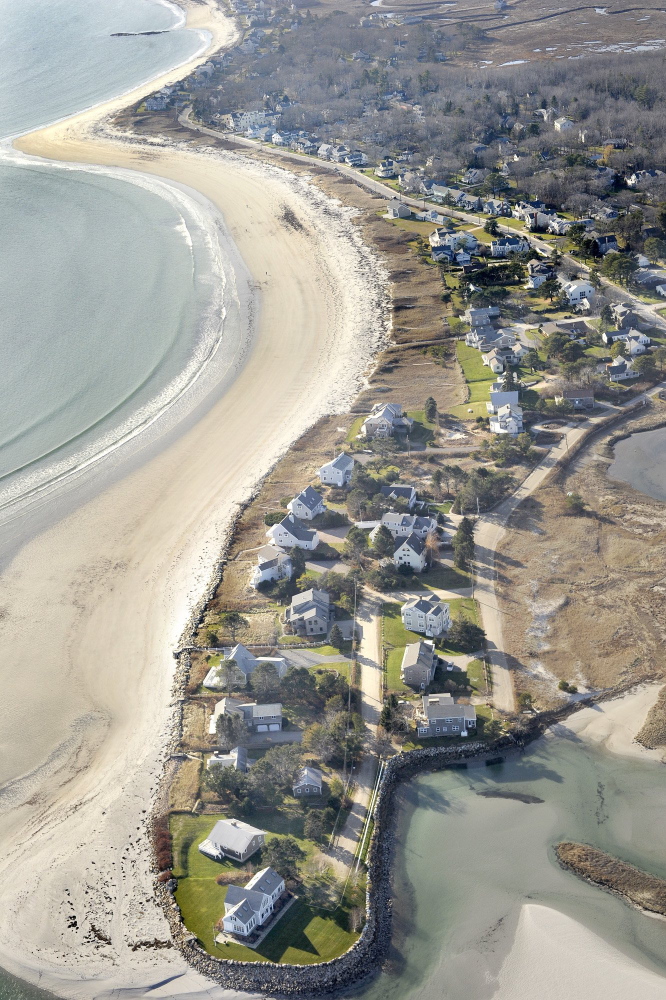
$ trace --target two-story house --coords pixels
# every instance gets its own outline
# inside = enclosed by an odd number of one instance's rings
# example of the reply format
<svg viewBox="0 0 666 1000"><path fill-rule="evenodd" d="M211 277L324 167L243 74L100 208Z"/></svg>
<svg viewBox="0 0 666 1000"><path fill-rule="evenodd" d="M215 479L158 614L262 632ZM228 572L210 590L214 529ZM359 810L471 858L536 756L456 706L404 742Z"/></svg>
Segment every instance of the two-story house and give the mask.
<svg viewBox="0 0 666 1000"><path fill-rule="evenodd" d="M406 538L397 540L395 545L393 557L394 564L398 567L405 566L410 568L415 572L422 572L425 568L427 560L427 554L425 540L413 532Z"/></svg>
<svg viewBox="0 0 666 1000"><path fill-rule="evenodd" d="M286 506L294 516L303 520L311 520L326 510L325 505L321 496L312 486L307 486L301 493L290 501Z"/></svg>
<svg viewBox="0 0 666 1000"><path fill-rule="evenodd" d="M489 425L490 432L494 434L506 434L512 436L516 436L523 431L523 412L520 406L513 404L504 404L498 408L497 413L490 416Z"/></svg>
<svg viewBox="0 0 666 1000"><path fill-rule="evenodd" d="M400 675L402 682L407 685L419 689L424 689L433 681L439 660L435 650L434 642L430 640L421 640L417 642L408 644L405 648L402 661Z"/></svg>
<svg viewBox="0 0 666 1000"><path fill-rule="evenodd" d="M319 470L319 477L322 484L342 487L349 484L351 480L354 463L354 458L343 452L338 455L330 462L322 466Z"/></svg>
<svg viewBox="0 0 666 1000"><path fill-rule="evenodd" d="M266 545L261 548L257 554L257 563L252 572L250 579L250 585L256 589L262 583L291 578L293 571L292 561L289 555L273 545Z"/></svg>
<svg viewBox="0 0 666 1000"><path fill-rule="evenodd" d="M327 635L333 618L334 613L328 592L313 588L307 591L294 595L289 606L285 612L285 622L290 625L296 634L303 635Z"/></svg>
<svg viewBox="0 0 666 1000"><path fill-rule="evenodd" d="M413 533L424 540L431 531L436 531L437 525L436 520L429 516L421 516L389 512L383 515L380 524L373 528L370 534L370 540L374 542L380 525L386 527L395 539L404 539Z"/></svg>
<svg viewBox="0 0 666 1000"><path fill-rule="evenodd" d="M402 406L396 403L377 403L373 408L370 414L361 425L361 436L368 438L385 438L400 433L408 433L413 424L413 420L404 414Z"/></svg>
<svg viewBox="0 0 666 1000"><path fill-rule="evenodd" d="M423 695L421 712L417 718L417 733L419 737L456 736L466 736L471 731L476 731L476 711L473 705L456 704L451 694Z"/></svg>
<svg viewBox="0 0 666 1000"><path fill-rule="evenodd" d="M401 610L402 621L406 629L423 634L429 637L437 637L446 633L451 625L450 608L449 604L442 602L436 595L432 594L427 597L416 597L403 604Z"/></svg>
<svg viewBox="0 0 666 1000"><path fill-rule="evenodd" d="M301 548L312 552L319 543L319 536L316 529L306 528L302 522L290 512L282 521L270 527L266 533L266 537L277 546L284 549Z"/></svg>
<svg viewBox="0 0 666 1000"><path fill-rule="evenodd" d="M224 932L246 938L250 936L266 923L274 911L275 905L285 891L285 883L281 876L272 868L266 867L255 874L243 888L232 884L228 886L224 902L225 912L223 919Z"/></svg>

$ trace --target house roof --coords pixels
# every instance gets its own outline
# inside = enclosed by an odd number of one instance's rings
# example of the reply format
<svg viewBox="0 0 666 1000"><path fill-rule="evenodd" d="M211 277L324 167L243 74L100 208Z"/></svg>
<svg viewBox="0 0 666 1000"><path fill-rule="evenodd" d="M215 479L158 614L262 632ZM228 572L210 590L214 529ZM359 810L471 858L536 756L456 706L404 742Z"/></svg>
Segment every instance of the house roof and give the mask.
<svg viewBox="0 0 666 1000"><path fill-rule="evenodd" d="M236 646L232 647L227 656L225 650L225 660L233 659L241 671L246 674L251 673L256 665L257 661L256 657L243 645L239 643Z"/></svg>
<svg viewBox="0 0 666 1000"><path fill-rule="evenodd" d="M292 535L296 539L304 541L309 541L316 534L315 530L306 528L302 521L290 513L279 524Z"/></svg>
<svg viewBox="0 0 666 1000"><path fill-rule="evenodd" d="M411 667L422 666L431 669L435 654L434 643L422 640L406 645L401 666L402 670Z"/></svg>
<svg viewBox="0 0 666 1000"><path fill-rule="evenodd" d="M574 386L566 386L562 388L561 393L562 398L569 399L576 399L589 398L594 399L594 392L590 387Z"/></svg>
<svg viewBox="0 0 666 1000"><path fill-rule="evenodd" d="M354 459L350 456L343 452L342 452L333 460L321 468L332 467L344 471L354 466Z"/></svg>
<svg viewBox="0 0 666 1000"><path fill-rule="evenodd" d="M268 703L266 704L253 704L251 707L251 714L253 719L271 717L281 717L282 713L282 703Z"/></svg>
<svg viewBox="0 0 666 1000"><path fill-rule="evenodd" d="M252 907L249 896L243 895L236 900L237 893L229 893L233 889L237 889L239 893L245 893L245 890L236 886L229 886L227 892L225 899L225 907L229 907L226 915L234 918L244 925L248 924L260 907ZM263 899L260 895L258 899Z"/></svg>
<svg viewBox="0 0 666 1000"><path fill-rule="evenodd" d="M322 503L322 496L311 486L309 485L294 499L304 505L308 510L312 511Z"/></svg>
<svg viewBox="0 0 666 1000"><path fill-rule="evenodd" d="M326 591L312 588L308 590L294 595L291 601L291 606L293 611L297 611L301 606L305 606L311 603L316 603L324 605L328 608L330 604L330 594Z"/></svg>
<svg viewBox="0 0 666 1000"><path fill-rule="evenodd" d="M441 614L447 606L433 594L429 597L417 597L405 603L402 607L401 611L410 610L414 610L426 614Z"/></svg>
<svg viewBox="0 0 666 1000"><path fill-rule="evenodd" d="M300 769L297 773L294 782L294 787L306 784L309 784L321 787L323 776L321 770L307 766Z"/></svg>
<svg viewBox="0 0 666 1000"><path fill-rule="evenodd" d="M263 893L270 895L283 880L281 876L275 870L270 867L266 867L255 874L246 885L245 889L255 890L256 892Z"/></svg>
<svg viewBox="0 0 666 1000"><path fill-rule="evenodd" d="M221 851L228 850L237 854L243 854L250 845L254 837L258 835L264 835L265 831L254 827L238 819L224 819L217 822L208 836L207 840Z"/></svg>
<svg viewBox="0 0 666 1000"><path fill-rule="evenodd" d="M413 532L406 538L397 540L394 549L394 554L398 552L403 546L407 546L416 554L421 556L425 548L425 541Z"/></svg>
<svg viewBox="0 0 666 1000"><path fill-rule="evenodd" d="M476 720L476 711L474 706L468 705L456 704L450 694L436 694L434 695L424 695L422 699L422 706L423 714L429 721L446 717L461 720L463 719Z"/></svg>
<svg viewBox="0 0 666 1000"><path fill-rule="evenodd" d="M411 500L416 492L415 487L396 484L391 484L390 486L381 486L381 494L387 498L391 498Z"/></svg>

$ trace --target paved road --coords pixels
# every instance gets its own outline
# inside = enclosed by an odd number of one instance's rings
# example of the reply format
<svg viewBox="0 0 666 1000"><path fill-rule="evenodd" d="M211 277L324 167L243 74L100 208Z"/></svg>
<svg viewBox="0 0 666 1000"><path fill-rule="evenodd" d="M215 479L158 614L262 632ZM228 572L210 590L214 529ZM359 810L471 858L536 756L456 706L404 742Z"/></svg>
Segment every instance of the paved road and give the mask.
<svg viewBox="0 0 666 1000"><path fill-rule="evenodd" d="M592 417L583 423L568 428L560 441L554 446L514 493L494 510L478 519L475 530L476 597L480 607L482 625L486 633L493 683L493 704L496 709L506 712L515 712L515 695L512 676L504 650L502 619L495 586L497 576L496 553L508 520L520 503L540 486L551 471L588 431L592 424L602 424L609 415L608 408L603 415ZM665 382L652 388L647 395L654 395L664 388ZM645 394L636 399L631 409L638 407L645 398Z"/></svg>
<svg viewBox="0 0 666 1000"><path fill-rule="evenodd" d="M367 728L367 734L370 741L374 738L382 706L383 670L381 660L381 639L380 635L381 599L374 595L363 598L357 612L357 626L362 633L357 654L361 672L361 713ZM355 784L352 808L338 837L331 855L340 870L351 865L363 827L370 797L376 776L378 762L373 750L368 750L361 758L354 773Z"/></svg>

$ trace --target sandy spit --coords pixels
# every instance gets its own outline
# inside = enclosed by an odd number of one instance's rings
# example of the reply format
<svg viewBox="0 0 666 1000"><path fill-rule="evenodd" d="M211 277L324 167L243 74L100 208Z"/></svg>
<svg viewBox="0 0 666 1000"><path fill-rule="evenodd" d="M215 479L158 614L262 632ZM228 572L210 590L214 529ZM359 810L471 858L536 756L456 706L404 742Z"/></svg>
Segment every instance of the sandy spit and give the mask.
<svg viewBox="0 0 666 1000"><path fill-rule="evenodd" d="M173 717L171 694L174 649L191 610L211 577L236 511L281 453L322 413L347 410L386 331L386 274L356 233L349 212L289 172L253 163L235 155L163 145L148 147L111 134L107 116L128 97L20 139L16 146L29 154L81 163L94 163L147 172L196 190L218 209L243 261L236 280L248 284L239 300L256 304L247 321L255 326L253 346L228 392L164 449L48 527L22 547L0 577L0 646L4 662L16 665L5 683L2 706L13 753L22 763L0 790L0 966L64 997L224 996L192 971L174 949L150 945L169 943L168 927L153 897L146 822L157 787ZM188 9L189 25L211 31L215 48L234 38L234 28L212 5L192 4ZM143 91L184 75L183 68Z"/></svg>
<svg viewBox="0 0 666 1000"><path fill-rule="evenodd" d="M664 749L649 750L634 740L644 724L649 712L656 702L663 684L656 683L643 685L618 698L582 709L564 722L553 728L553 734L574 734L587 741L602 745L611 752L619 755L662 762L664 758Z"/></svg>
<svg viewBox="0 0 666 1000"><path fill-rule="evenodd" d="M662 1000L664 993L664 978L625 955L581 924L568 916L543 905L527 904L522 907L512 948L499 973L499 989L493 995L493 1000L561 1000L566 997L583 997L587 1000L622 1000L628 995L639 995L645 1000Z"/></svg>

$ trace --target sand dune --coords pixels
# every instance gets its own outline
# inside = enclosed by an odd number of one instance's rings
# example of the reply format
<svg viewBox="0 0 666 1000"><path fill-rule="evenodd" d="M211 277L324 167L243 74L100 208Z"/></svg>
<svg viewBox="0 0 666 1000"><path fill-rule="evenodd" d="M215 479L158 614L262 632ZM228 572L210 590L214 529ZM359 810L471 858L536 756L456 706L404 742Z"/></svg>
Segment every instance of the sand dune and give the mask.
<svg viewBox="0 0 666 1000"><path fill-rule="evenodd" d="M228 155L164 148L147 150L89 132L109 110L107 106L22 139L19 148L39 156L146 171L197 190L218 209L241 258L235 262L240 306L253 333L252 350L239 351L233 362L235 382L159 453L148 452L140 465L25 544L0 578L0 603L5 610L0 641L4 659L18 666L4 693L13 731L12 750L23 762L0 795L0 966L70 997L104 996L106 990L136 986L139 993L168 977L187 973L186 980L150 994L171 996L206 988L174 950L150 948L149 942L169 940L167 924L153 899L145 823L157 785L172 721L171 690L174 649L191 610L211 576L233 514L279 455L321 414L348 408L383 333L384 272L360 241L346 211L291 175ZM194 6L196 25L205 26L208 7ZM228 23L218 18L211 25L229 36Z"/></svg>

